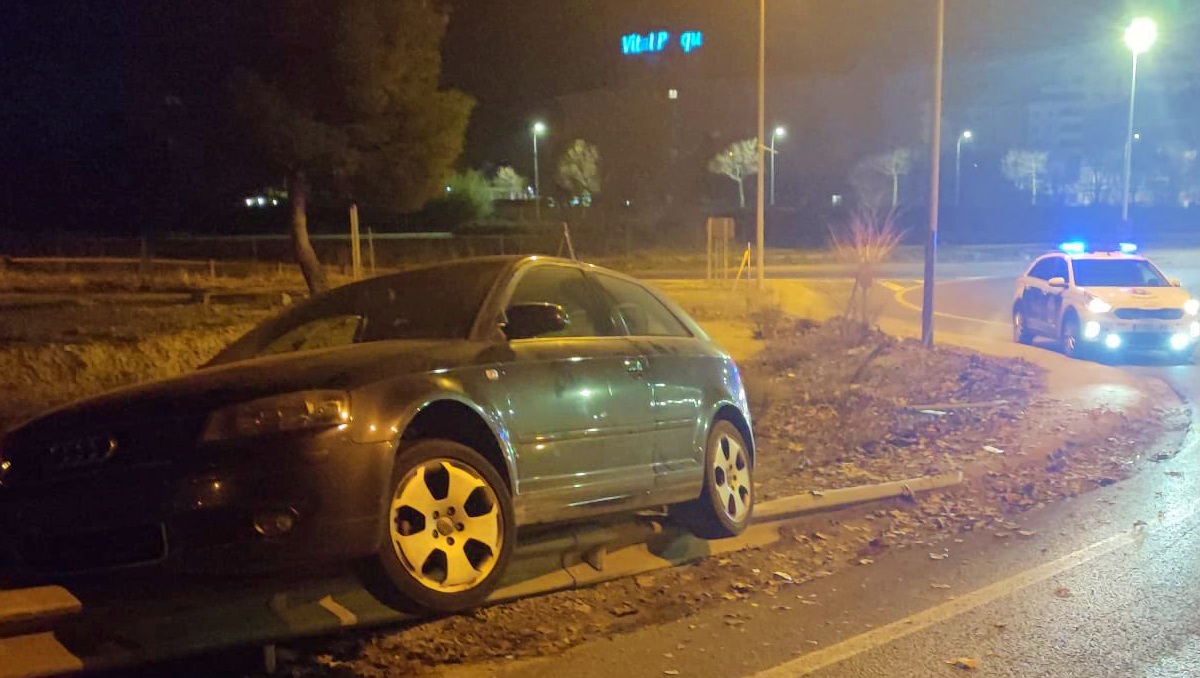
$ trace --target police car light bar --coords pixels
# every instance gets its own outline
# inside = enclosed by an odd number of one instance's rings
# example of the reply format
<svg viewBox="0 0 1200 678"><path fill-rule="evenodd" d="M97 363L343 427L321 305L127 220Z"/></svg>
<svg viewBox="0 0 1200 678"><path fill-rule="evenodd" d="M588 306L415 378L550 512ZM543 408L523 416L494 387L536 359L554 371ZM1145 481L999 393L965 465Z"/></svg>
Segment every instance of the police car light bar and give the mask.
<svg viewBox="0 0 1200 678"><path fill-rule="evenodd" d="M1090 252L1101 252L1118 251L1123 254L1133 254L1138 252L1138 245L1131 243L1120 243L1115 247L1106 247L1090 248L1087 242L1081 240L1064 242L1059 245L1059 250L1065 253L1074 255L1083 254Z"/></svg>

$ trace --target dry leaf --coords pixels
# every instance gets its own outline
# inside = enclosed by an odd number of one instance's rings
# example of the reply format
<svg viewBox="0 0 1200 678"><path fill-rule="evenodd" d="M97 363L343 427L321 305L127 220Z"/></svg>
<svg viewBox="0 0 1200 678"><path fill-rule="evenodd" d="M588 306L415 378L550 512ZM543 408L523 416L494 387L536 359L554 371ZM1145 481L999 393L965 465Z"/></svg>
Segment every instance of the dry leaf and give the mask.
<svg viewBox="0 0 1200 678"><path fill-rule="evenodd" d="M946 664L950 665L963 670L974 670L978 668L978 660L973 659L971 658L961 657L956 659L947 661Z"/></svg>

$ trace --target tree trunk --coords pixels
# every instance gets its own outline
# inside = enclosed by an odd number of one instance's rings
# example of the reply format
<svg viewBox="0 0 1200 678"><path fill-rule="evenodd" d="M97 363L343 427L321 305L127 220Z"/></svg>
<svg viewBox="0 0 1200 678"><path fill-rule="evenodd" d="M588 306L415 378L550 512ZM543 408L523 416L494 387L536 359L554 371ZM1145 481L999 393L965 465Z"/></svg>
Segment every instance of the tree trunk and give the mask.
<svg viewBox="0 0 1200 678"><path fill-rule="evenodd" d="M1036 171L1031 174L1031 204L1036 206L1037 202L1037 192L1038 184L1037 175Z"/></svg>
<svg viewBox="0 0 1200 678"><path fill-rule="evenodd" d="M315 296L329 289L328 280L309 239L307 217L308 185L303 173L297 172L291 175L288 182L289 197L292 209L291 234L296 258L311 294Z"/></svg>
<svg viewBox="0 0 1200 678"><path fill-rule="evenodd" d="M739 204L741 209L744 209L746 205L744 182L743 178L738 178L737 181L739 192Z"/></svg>
<svg viewBox="0 0 1200 678"><path fill-rule="evenodd" d="M893 180L892 205L893 208L898 207L899 174L895 172L892 176Z"/></svg>

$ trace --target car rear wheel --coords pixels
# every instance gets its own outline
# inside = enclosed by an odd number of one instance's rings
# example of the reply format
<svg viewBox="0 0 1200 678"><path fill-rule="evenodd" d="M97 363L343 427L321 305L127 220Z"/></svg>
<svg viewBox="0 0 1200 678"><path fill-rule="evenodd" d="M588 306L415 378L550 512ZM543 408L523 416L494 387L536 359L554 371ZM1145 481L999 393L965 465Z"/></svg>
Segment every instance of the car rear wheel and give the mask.
<svg viewBox="0 0 1200 678"><path fill-rule="evenodd" d="M708 438L706 453L704 489L700 497L683 506L681 512L690 529L698 536L711 539L735 536L742 533L750 523L754 505L752 474L752 462L748 445L738 429L731 422L720 420L713 425Z"/></svg>
<svg viewBox="0 0 1200 678"><path fill-rule="evenodd" d="M1030 345L1033 341L1034 337L1033 333L1029 330L1023 310L1019 306L1014 309L1012 321L1013 337L1015 342L1025 345Z"/></svg>
<svg viewBox="0 0 1200 678"><path fill-rule="evenodd" d="M395 464L387 506L386 533L376 559L387 581L401 597L400 606L407 602L435 612L454 612L480 605L495 588L510 560L517 533L510 493L496 469L482 455L467 447L447 440L433 439L419 442L401 451Z"/></svg>

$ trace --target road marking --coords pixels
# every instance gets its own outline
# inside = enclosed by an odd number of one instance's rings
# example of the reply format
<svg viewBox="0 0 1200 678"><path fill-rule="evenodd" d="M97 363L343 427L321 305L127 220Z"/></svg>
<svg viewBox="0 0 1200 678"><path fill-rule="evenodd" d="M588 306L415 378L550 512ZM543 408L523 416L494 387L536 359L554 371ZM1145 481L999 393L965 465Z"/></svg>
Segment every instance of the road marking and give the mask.
<svg viewBox="0 0 1200 678"><path fill-rule="evenodd" d="M330 596L326 596L318 602L319 606L333 614L342 626L352 626L356 624L358 620L357 616L347 608L339 603Z"/></svg>
<svg viewBox="0 0 1200 678"><path fill-rule="evenodd" d="M942 318L998 326L1008 328L1009 323L970 317L935 311L934 316ZM922 308L906 300L904 296L914 290L922 288L924 284L916 284L897 291L894 298L897 304L907 309L918 313L922 313ZM977 277L948 281L944 281L936 284L941 285L948 283L990 279L986 277Z"/></svg>
<svg viewBox="0 0 1200 678"><path fill-rule="evenodd" d="M884 287L894 292L903 292L906 288L904 285L897 282L889 281L880 281L879 284Z"/></svg>
<svg viewBox="0 0 1200 678"><path fill-rule="evenodd" d="M1018 592L1130 545L1140 545L1145 538L1145 530L1136 529L1115 535L1055 560L1046 563L937 606L851 638L822 650L815 651L788 662L754 674L748 678L794 678L807 675L842 662L863 653L883 646ZM1156 529L1164 529L1180 524L1193 517L1200 509L1194 504L1188 509L1164 522Z"/></svg>

